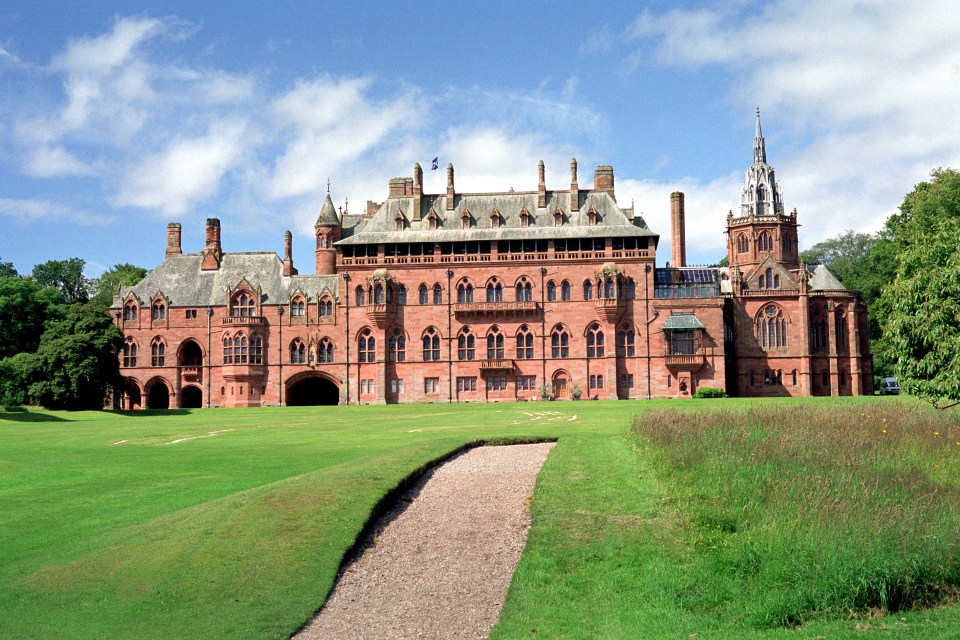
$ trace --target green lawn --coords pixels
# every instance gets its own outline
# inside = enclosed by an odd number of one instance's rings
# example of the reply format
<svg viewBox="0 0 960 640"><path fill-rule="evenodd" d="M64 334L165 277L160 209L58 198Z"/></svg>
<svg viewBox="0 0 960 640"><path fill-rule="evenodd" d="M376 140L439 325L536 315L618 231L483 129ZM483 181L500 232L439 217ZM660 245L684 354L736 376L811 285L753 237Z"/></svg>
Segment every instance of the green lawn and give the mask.
<svg viewBox="0 0 960 640"><path fill-rule="evenodd" d="M0 411L0 638L285 638L294 631L324 602L341 560L379 500L410 473L466 444L482 440L557 438L558 443L542 471L532 505L534 526L494 638L587 638L772 637L943 638L960 626L960 607L945 607L887 615L812 616L796 629L766 627L725 603L740 598L723 578L722 558L691 538L704 505L684 495L683 465L670 458L664 440L632 423L636 414L670 407L683 409L769 407L784 411L838 405L853 414L865 406L900 406L885 400L793 401L605 402L207 410L127 414ZM944 563L957 563L960 551L944 546ZM955 465L937 481L956 486ZM722 600L710 606L710 592Z"/></svg>

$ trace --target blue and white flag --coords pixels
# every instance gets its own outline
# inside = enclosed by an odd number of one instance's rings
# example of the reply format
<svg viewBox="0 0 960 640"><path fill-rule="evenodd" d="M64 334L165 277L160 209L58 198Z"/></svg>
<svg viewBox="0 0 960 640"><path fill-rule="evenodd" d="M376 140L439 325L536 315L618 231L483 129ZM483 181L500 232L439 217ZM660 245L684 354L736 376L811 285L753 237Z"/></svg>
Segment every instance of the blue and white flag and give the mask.
<svg viewBox="0 0 960 640"><path fill-rule="evenodd" d="M432 160L432 163L431 170L438 170L439 166L439 162L438 164L439 159L440 158L436 157Z"/></svg>

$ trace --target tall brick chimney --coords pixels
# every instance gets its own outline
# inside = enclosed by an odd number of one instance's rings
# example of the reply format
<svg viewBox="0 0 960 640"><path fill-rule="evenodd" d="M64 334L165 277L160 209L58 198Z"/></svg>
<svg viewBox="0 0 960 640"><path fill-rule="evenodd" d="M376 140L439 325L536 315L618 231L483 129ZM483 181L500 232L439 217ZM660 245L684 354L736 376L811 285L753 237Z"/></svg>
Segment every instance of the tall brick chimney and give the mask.
<svg viewBox="0 0 960 640"><path fill-rule="evenodd" d="M685 215L684 192L671 192L670 198L671 206L671 229L672 237L671 254L672 266L677 267L685 267Z"/></svg>
<svg viewBox="0 0 960 640"><path fill-rule="evenodd" d="M421 214L423 187L423 172L419 163L415 163L413 171L413 194L414 198L413 203L412 220L421 220Z"/></svg>
<svg viewBox="0 0 960 640"><path fill-rule="evenodd" d="M283 270L283 275L288 276L297 275L298 273L297 269L293 267L292 250L292 231L286 230L284 234L284 247Z"/></svg>
<svg viewBox="0 0 960 640"><path fill-rule="evenodd" d="M167 240L166 257L168 258L175 255L182 255L181 242L181 223L169 223L167 226Z"/></svg>
<svg viewBox="0 0 960 640"><path fill-rule="evenodd" d="M202 254L203 258L201 265L202 270L219 270L222 255L221 240L221 233L220 220L216 218L208 218L206 222L206 230L205 247Z"/></svg>
<svg viewBox="0 0 960 640"><path fill-rule="evenodd" d="M605 191L610 194L611 198L616 201L614 186L614 174L613 167L608 165L596 166L595 172L594 185L594 189Z"/></svg>
<svg viewBox="0 0 960 640"><path fill-rule="evenodd" d="M538 164L538 207L542 208L546 206L545 170L545 165L543 160L540 160Z"/></svg>
<svg viewBox="0 0 960 640"><path fill-rule="evenodd" d="M572 158L570 164L571 183L570 190L570 201L571 211L579 211L579 194L577 170L577 162L576 158Z"/></svg>
<svg viewBox="0 0 960 640"><path fill-rule="evenodd" d="M454 170L452 163L448 163L447 168L447 181L446 204L446 210L454 210L455 208Z"/></svg>

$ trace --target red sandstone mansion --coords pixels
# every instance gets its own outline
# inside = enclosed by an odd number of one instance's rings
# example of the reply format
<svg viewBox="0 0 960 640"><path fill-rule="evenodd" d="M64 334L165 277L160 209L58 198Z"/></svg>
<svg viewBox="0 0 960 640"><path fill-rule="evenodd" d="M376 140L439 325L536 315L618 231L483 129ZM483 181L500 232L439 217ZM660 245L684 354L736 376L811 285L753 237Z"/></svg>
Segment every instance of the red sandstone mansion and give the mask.
<svg viewBox="0 0 960 640"><path fill-rule="evenodd" d="M168 224L166 259L136 285L119 289L112 309L126 338L120 360L124 383L114 394L114 405L125 409L177 407L436 402L475 402L583 398L620 399L688 397L702 386L718 387L738 396L862 395L872 393L872 363L866 329L866 311L857 292L847 289L824 267L799 262L796 210L786 213L773 169L768 163L758 115L752 166L747 170L738 215L727 213L727 268L685 266L684 195L671 194L672 265L656 266L658 236L634 210L617 204L612 167L596 167L592 188L580 188L576 160L571 161L569 189L547 190L543 162L535 192L457 193L452 165L448 165L446 193L424 193L422 168L415 164L412 177L391 179L385 203L369 202L363 215L338 214L328 193L316 221L315 275L300 275L293 264L290 231L285 233L284 254L222 252L219 219L208 219L203 252L182 253L180 224Z"/></svg>

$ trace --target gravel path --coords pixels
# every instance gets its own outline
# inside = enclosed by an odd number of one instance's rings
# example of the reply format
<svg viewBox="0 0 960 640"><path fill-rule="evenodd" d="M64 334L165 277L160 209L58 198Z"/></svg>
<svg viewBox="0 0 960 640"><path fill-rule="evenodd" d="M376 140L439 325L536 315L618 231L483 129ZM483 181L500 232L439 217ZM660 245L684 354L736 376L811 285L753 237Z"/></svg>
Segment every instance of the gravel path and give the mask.
<svg viewBox="0 0 960 640"><path fill-rule="evenodd" d="M537 475L554 443L476 447L436 468L401 498L399 506L384 517L385 528L378 527L371 545L341 575L335 589L317 617L294 638L301 640L327 639L486 638L498 618L512 576L522 553L530 524L529 503Z"/></svg>

